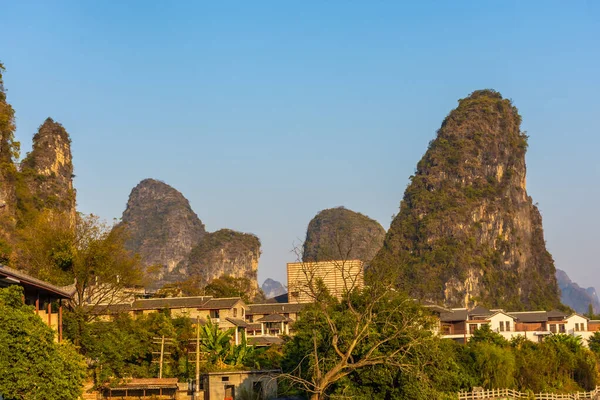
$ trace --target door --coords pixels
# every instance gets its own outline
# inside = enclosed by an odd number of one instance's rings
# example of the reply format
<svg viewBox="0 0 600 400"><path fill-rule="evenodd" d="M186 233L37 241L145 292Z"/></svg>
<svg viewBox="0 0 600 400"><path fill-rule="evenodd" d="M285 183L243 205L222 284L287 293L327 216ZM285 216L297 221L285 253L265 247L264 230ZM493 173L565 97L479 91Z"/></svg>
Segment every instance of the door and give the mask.
<svg viewBox="0 0 600 400"><path fill-rule="evenodd" d="M235 400L235 389L234 385L225 385L225 393L224 400Z"/></svg>

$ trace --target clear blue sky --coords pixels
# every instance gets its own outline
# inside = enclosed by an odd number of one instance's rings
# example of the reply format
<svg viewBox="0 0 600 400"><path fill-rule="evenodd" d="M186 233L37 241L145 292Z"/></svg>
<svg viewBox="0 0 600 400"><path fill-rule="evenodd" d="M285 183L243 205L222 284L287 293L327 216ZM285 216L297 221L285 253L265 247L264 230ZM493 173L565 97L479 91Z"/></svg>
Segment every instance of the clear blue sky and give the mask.
<svg viewBox="0 0 600 400"><path fill-rule="evenodd" d="M303 238L308 221L321 209L342 205L375 218L387 229L414 168L443 119L460 98L479 88L494 88L513 100L523 115L523 128L529 132L528 191L542 211L547 242L556 264L582 285L600 287L600 263L597 258L600 192L599 130L600 102L600 3L595 1L460 1L456 2L260 1L221 2L207 1L74 1L5 1L0 7L0 60L6 65L5 85L16 112L19 138L26 152L36 128L49 116L62 123L72 136L79 210L109 219L121 217L131 188L145 177L159 178L181 191L210 231L225 227L258 234L264 246L258 274L261 281L270 276L284 282L286 262L296 260L290 249Z"/></svg>

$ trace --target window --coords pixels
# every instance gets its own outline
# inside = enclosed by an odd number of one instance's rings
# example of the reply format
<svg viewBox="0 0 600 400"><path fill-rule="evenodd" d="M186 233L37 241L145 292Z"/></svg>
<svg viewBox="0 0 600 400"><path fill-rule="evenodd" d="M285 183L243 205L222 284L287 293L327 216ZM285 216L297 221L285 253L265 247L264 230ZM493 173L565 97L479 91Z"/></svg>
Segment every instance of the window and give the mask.
<svg viewBox="0 0 600 400"><path fill-rule="evenodd" d="M223 376L222 379L223 382L227 382L229 381L229 377L227 376Z"/></svg>
<svg viewBox="0 0 600 400"><path fill-rule="evenodd" d="M565 324L560 324L559 327L559 332L562 333L566 333Z"/></svg>
<svg viewBox="0 0 600 400"><path fill-rule="evenodd" d="M579 331L579 323L575 323L574 330L575 331Z"/></svg>
<svg viewBox="0 0 600 400"><path fill-rule="evenodd" d="M213 318L216 319L220 318L219 314L219 310L218 309L216 310L210 310L210 318L213 319Z"/></svg>
<svg viewBox="0 0 600 400"><path fill-rule="evenodd" d="M499 324L499 331L502 332L504 331L504 321L500 321Z"/></svg>
<svg viewBox="0 0 600 400"><path fill-rule="evenodd" d="M237 308L233 308L233 317L236 318L237 316Z"/></svg>
<svg viewBox="0 0 600 400"><path fill-rule="evenodd" d="M557 332L556 325L557 324L549 324L550 332L555 333Z"/></svg>
<svg viewBox="0 0 600 400"><path fill-rule="evenodd" d="M469 334L473 334L477 329L477 324L469 324Z"/></svg>
<svg viewBox="0 0 600 400"><path fill-rule="evenodd" d="M511 330L510 328L511 324L510 321L505 321L505 327L507 332L509 332Z"/></svg>
<svg viewBox="0 0 600 400"><path fill-rule="evenodd" d="M247 316L248 320L248 322L251 322L252 324L253 320L253 315L251 314Z"/></svg>

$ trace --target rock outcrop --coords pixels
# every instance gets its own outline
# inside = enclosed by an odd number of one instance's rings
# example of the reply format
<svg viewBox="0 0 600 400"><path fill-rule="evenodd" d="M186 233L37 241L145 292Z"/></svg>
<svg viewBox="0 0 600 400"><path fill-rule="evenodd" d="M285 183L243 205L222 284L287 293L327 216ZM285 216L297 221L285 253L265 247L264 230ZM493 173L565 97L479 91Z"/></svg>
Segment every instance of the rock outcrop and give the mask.
<svg viewBox="0 0 600 400"><path fill-rule="evenodd" d="M196 280L205 285L216 278L227 275L237 278L248 278L252 283L253 289L258 290L257 275L261 243L257 236L228 229L222 229L215 232L206 234L191 251L187 260L179 270L188 277Z"/></svg>
<svg viewBox="0 0 600 400"><path fill-rule="evenodd" d="M357 259L367 262L372 260L382 246L385 235L385 230L378 222L362 214L344 208L340 207L320 211L309 223L303 248L302 260L305 262L337 260L348 260Z"/></svg>
<svg viewBox="0 0 600 400"><path fill-rule="evenodd" d="M0 263L9 263L12 251L12 233L14 229L16 221L16 193L15 189L16 173L16 168L13 162L19 144L14 141L15 124L13 107L7 102L6 94L4 89L2 76L4 68L0 62Z"/></svg>
<svg viewBox="0 0 600 400"><path fill-rule="evenodd" d="M201 221L191 208L188 200L178 191L165 183L152 179L144 179L133 189L122 217L122 223L126 226L130 237L126 245L132 251L140 255L142 264L146 269L149 288L156 289L168 283L189 282L201 287L224 275L250 279L252 287L258 291L257 273L260 250L260 241L256 236L227 229L223 229L209 234Z"/></svg>
<svg viewBox="0 0 600 400"><path fill-rule="evenodd" d="M266 298L273 298L281 295L287 293L287 291L281 283L270 278L269 278L264 281L261 288Z"/></svg>
<svg viewBox="0 0 600 400"><path fill-rule="evenodd" d="M600 313L600 301L597 295L596 291L593 287L583 288L576 283L572 281L564 271L557 269L556 272L556 277L561 293L561 299L562 303L570 307L577 312L583 314L587 314L589 311L589 307L591 304L594 314Z"/></svg>
<svg viewBox="0 0 600 400"><path fill-rule="evenodd" d="M476 304L513 309L552 309L561 305L553 260L545 245L540 212L527 194L525 154L527 147L527 135L520 130L521 117L512 103L493 90L480 90L459 101L459 105L446 117L424 156L419 162L401 203L399 213L393 221L384 241L384 245L373 262L373 277L393 276L399 286L410 292L413 296L451 306L471 306Z"/></svg>
<svg viewBox="0 0 600 400"><path fill-rule="evenodd" d="M142 264L153 278L151 286L156 287L160 286L164 277L173 271L178 264L187 259L193 247L197 245L206 233L204 225L191 208L188 200L178 191L165 183L152 179L144 179L131 192L126 208L122 216L122 223L126 226L129 236L126 246L141 257Z"/></svg>
<svg viewBox="0 0 600 400"><path fill-rule="evenodd" d="M23 182L28 192L28 198L19 199L20 203L30 202L30 204L21 204L20 208L32 207L36 210L49 209L68 215L74 222L76 211L76 194L73 185L73 169L71 149L71 139L62 125L48 118L39 128L33 139L33 147L21 164L21 173Z"/></svg>

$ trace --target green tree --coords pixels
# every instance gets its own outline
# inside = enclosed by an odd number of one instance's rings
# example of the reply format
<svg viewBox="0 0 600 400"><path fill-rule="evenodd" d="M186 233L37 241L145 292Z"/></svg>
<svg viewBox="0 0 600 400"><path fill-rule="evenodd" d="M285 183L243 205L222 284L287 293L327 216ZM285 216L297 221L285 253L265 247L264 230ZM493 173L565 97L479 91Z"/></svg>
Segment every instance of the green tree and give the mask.
<svg viewBox="0 0 600 400"><path fill-rule="evenodd" d="M588 340L588 346L591 351L598 355L600 355L600 332L596 331Z"/></svg>
<svg viewBox="0 0 600 400"><path fill-rule="evenodd" d="M226 297L241 297L246 303L263 301L265 297L260 287L256 296L251 297L256 290L253 285L252 281L248 278L244 277L233 277L229 275L224 275L219 278L215 279L207 285L205 287L203 291L204 294L219 298Z"/></svg>
<svg viewBox="0 0 600 400"><path fill-rule="evenodd" d="M78 214L74 225L64 215L48 211L40 212L29 227L21 232L21 263L29 272L37 277L59 285L74 284L75 294L72 303L75 312L81 319L90 320L89 307L102 307L121 301L124 289L141 283L142 276L138 257L130 253L124 246L128 234L123 226L111 226L101 221L97 216Z"/></svg>
<svg viewBox="0 0 600 400"><path fill-rule="evenodd" d="M220 369L226 367L226 362L225 362L231 351L231 342L234 331L230 329L224 331L219 328L217 324L213 324L211 320L207 319L204 325L201 326L200 331L200 349L206 356L206 361Z"/></svg>
<svg viewBox="0 0 600 400"><path fill-rule="evenodd" d="M22 300L23 292L20 286L11 286L0 290L0 372L0 392L5 399L16 400L76 400L81 393L85 369L82 357L78 355L73 347L67 343L58 343L54 341L54 333L33 311L32 307L24 305Z"/></svg>

